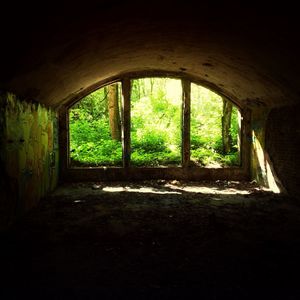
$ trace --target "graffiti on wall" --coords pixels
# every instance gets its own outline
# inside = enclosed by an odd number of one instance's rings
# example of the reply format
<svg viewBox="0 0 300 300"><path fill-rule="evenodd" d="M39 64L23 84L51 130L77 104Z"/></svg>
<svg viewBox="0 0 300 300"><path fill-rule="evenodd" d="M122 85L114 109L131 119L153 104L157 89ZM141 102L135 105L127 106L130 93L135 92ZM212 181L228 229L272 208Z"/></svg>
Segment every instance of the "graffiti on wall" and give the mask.
<svg viewBox="0 0 300 300"><path fill-rule="evenodd" d="M37 204L41 197L56 186L58 175L58 148L57 113L51 109L43 106L37 103L21 101L14 95L10 93L2 93L0 97L1 114L0 125L1 149L0 151L2 172L1 179L1 186L3 197L6 203L2 203L2 207L10 207L10 213L17 215L21 214L32 207Z"/></svg>

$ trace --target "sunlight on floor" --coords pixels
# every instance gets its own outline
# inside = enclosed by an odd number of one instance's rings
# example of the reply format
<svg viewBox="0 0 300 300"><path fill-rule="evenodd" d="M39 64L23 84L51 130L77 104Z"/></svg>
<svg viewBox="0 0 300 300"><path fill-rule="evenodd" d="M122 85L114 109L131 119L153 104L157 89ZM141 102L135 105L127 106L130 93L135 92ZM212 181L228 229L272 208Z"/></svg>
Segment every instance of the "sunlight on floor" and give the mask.
<svg viewBox="0 0 300 300"><path fill-rule="evenodd" d="M250 192L246 190L240 190L233 188L229 187L229 188L207 187L203 186L186 186L180 187L168 184L166 186L172 189L179 190L186 192L196 193L209 194L250 194Z"/></svg>
<svg viewBox="0 0 300 300"><path fill-rule="evenodd" d="M160 188L146 187L145 186L135 187L135 188L127 186L124 187L120 186L106 186L102 188L102 191L109 192L124 192L143 193L166 194L182 194L183 192L188 193L214 194L240 194L244 195L246 194L250 194L250 190L240 190L233 187L212 187L193 185L180 186L168 183L167 183Z"/></svg>
<svg viewBox="0 0 300 300"><path fill-rule="evenodd" d="M157 189L149 187L134 188L128 187L112 187L106 186L108 187L105 187L101 190L108 192L129 192L142 193L146 193L163 194L181 194L181 192L164 190Z"/></svg>

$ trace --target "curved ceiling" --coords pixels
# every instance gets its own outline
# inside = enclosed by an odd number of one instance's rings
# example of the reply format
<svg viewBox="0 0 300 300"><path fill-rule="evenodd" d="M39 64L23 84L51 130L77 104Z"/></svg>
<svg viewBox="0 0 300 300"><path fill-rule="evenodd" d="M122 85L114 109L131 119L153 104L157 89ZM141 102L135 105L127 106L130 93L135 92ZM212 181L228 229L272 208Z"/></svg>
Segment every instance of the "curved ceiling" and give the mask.
<svg viewBox="0 0 300 300"><path fill-rule="evenodd" d="M240 6L235 3L220 5L205 4L197 8L187 3L174 1L161 3L150 1L148 7L139 5L136 1L118 1L108 5L101 1L97 5L71 10L68 6L58 10L49 8L46 13L28 11L15 15L14 22L19 26L5 30L4 38L6 42L0 59L2 67L1 78L1 88L12 91L25 98L34 99L51 106L57 106L107 78L119 76L127 72L161 70L182 73L196 78L222 93L237 100L243 106L261 105L268 106L278 106L298 101L300 89L298 82L300 78L298 57L299 51L296 21L291 18L289 12L281 9L271 11L261 8Z"/></svg>

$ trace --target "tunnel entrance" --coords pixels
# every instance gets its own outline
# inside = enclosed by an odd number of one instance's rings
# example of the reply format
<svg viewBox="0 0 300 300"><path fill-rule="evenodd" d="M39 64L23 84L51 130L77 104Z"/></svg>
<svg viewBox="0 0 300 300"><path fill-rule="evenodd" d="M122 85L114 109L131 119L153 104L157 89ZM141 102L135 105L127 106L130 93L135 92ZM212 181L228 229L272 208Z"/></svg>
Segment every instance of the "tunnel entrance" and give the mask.
<svg viewBox="0 0 300 300"><path fill-rule="evenodd" d="M247 179L248 171L248 154L245 136L246 131L241 108L226 97L218 94L203 86L198 82L185 77L156 75L157 76L128 76L104 83L97 89L69 102L61 114L61 123L65 129L61 142L61 148L67 149L61 156L63 161L62 173L70 175L74 179L83 180L82 175L89 180L151 179L160 178L169 179L173 178L184 179Z"/></svg>

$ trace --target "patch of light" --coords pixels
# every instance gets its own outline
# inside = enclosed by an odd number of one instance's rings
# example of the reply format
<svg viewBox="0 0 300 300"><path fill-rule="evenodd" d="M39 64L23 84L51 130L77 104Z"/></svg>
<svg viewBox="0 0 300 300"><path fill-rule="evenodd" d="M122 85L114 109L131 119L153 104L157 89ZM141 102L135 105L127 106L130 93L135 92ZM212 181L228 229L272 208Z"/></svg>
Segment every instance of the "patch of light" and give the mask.
<svg viewBox="0 0 300 300"><path fill-rule="evenodd" d="M270 165L268 161L266 162L267 176L268 184L271 190L275 193L279 193L281 192L275 180L275 178L274 173L273 173Z"/></svg>
<svg viewBox="0 0 300 300"><path fill-rule="evenodd" d="M250 194L250 191L244 190L240 190L233 188L225 188L225 187L221 189L214 187L194 186L185 186L181 187L170 184L166 184L165 186L175 190L179 190L181 191L193 193L212 194L232 194L230 195L237 194Z"/></svg>
<svg viewBox="0 0 300 300"><path fill-rule="evenodd" d="M174 105L178 105L181 104L182 100L182 92L181 81L176 79L168 79L166 82L166 96L169 101L170 102Z"/></svg>
<svg viewBox="0 0 300 300"><path fill-rule="evenodd" d="M176 152L177 148L177 146L172 144L168 146L171 151Z"/></svg>
<svg viewBox="0 0 300 300"><path fill-rule="evenodd" d="M85 200L74 200L74 203L81 203L85 202Z"/></svg>
<svg viewBox="0 0 300 300"><path fill-rule="evenodd" d="M276 182L274 173L272 170L270 163L267 159L263 149L254 131L252 131L252 132L254 139L254 147L260 168L262 170L262 174L267 183L270 190L275 193L279 193L281 192L279 187Z"/></svg>
<svg viewBox="0 0 300 300"><path fill-rule="evenodd" d="M145 193L164 194L180 194L182 193L177 191L173 191L159 190L154 188L148 187L135 188L125 187L105 187L101 190L108 192L130 192L141 193Z"/></svg>
<svg viewBox="0 0 300 300"><path fill-rule="evenodd" d="M105 187L101 190L109 192L121 192L126 191L126 189L122 187Z"/></svg>
<svg viewBox="0 0 300 300"><path fill-rule="evenodd" d="M216 162L212 162L214 161L210 162L204 167L209 168L222 168L222 165L220 163Z"/></svg>

